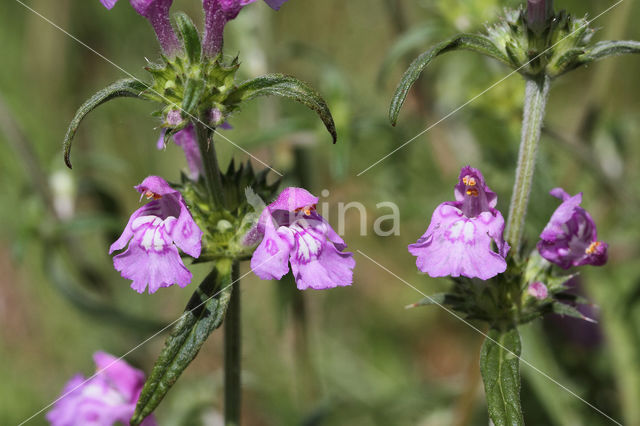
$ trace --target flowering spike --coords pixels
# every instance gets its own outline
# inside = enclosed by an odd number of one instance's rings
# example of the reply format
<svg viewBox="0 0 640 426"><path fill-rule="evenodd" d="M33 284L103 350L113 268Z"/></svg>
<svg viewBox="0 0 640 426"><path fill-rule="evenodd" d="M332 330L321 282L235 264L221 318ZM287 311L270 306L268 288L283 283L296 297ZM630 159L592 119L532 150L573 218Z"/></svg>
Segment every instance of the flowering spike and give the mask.
<svg viewBox="0 0 640 426"><path fill-rule="evenodd" d="M505 258L510 246L503 240L504 220L500 212L494 208L498 200L495 194L486 184L483 176L479 170L466 166L461 171L458 183L455 188L456 201L440 203L433 214L430 225L424 235L414 244L409 245L409 252L417 257L416 264L419 270L433 277L449 276L488 279L506 270ZM492 250L492 241L497 247L497 252Z"/></svg>
<svg viewBox="0 0 640 426"><path fill-rule="evenodd" d="M303 188L285 188L277 199L263 210L256 230L263 235L262 241L251 258L251 269L262 279L281 279L289 270L289 263L299 290L312 289L325 289L341 286L349 286L352 282L355 263L352 253L343 252L347 245L331 227L324 218L317 213L315 209L318 199Z"/></svg>
<svg viewBox="0 0 640 426"><path fill-rule="evenodd" d="M556 188L549 192L553 196L563 201L553 214L540 236L541 240L537 243L537 248L543 258L565 269L575 266L589 265L600 266L605 264L607 260L608 244L597 240L597 232L595 224L589 213L580 206L582 199L582 192L572 197L561 188Z"/></svg>
<svg viewBox="0 0 640 426"><path fill-rule="evenodd" d="M164 53L168 56L172 57L179 53L181 49L180 43L171 25L169 14L169 10L174 0L130 0L131 4L138 14L144 17L149 21L153 28ZM118 0L100 0L103 5L108 9L112 8Z"/></svg>
<svg viewBox="0 0 640 426"><path fill-rule="evenodd" d="M149 293L153 293L161 287L167 287L177 283L181 288L190 283L192 276L180 257L178 249L195 258L200 257L202 232L193 219L180 193L170 187L164 179L151 175L135 188L142 196L153 200L134 212L120 238L111 245L109 253L128 247L125 251L115 256L113 260L115 269L121 272L122 276L133 281L131 287L141 294L148 287Z"/></svg>
<svg viewBox="0 0 640 426"><path fill-rule="evenodd" d="M96 352L93 356L97 372L95 376L87 379L81 374L74 376L64 387L61 398L57 400L52 410L47 413L46 417L52 426L62 426L86 424L104 425L121 424L128 424L130 418L134 412L136 404L145 380L144 372L132 367L124 361L104 352ZM155 418L151 415L144 421L143 426L156 426Z"/></svg>

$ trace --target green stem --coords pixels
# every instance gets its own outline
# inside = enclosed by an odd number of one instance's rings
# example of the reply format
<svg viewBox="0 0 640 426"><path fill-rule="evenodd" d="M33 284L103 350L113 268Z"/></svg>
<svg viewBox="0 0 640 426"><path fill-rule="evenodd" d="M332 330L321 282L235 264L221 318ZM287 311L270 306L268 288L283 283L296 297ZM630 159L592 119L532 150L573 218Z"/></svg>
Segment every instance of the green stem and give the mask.
<svg viewBox="0 0 640 426"><path fill-rule="evenodd" d="M193 124L195 128L199 147L202 158L205 177L206 182L210 198L217 208L225 207L225 200L221 174L213 140L213 131L202 123L200 120L194 120Z"/></svg>
<svg viewBox="0 0 640 426"><path fill-rule="evenodd" d="M240 426L241 404L241 313L239 279L239 262L234 261L232 269L232 282L233 284L232 293L227 310L224 325L224 368L225 408L224 413L226 426Z"/></svg>
<svg viewBox="0 0 640 426"><path fill-rule="evenodd" d="M515 181L506 229L506 240L511 245L514 255L518 255L520 249L529 197L531 190L538 146L545 113L545 108L549 93L550 77L544 76L537 80L527 78L521 141Z"/></svg>

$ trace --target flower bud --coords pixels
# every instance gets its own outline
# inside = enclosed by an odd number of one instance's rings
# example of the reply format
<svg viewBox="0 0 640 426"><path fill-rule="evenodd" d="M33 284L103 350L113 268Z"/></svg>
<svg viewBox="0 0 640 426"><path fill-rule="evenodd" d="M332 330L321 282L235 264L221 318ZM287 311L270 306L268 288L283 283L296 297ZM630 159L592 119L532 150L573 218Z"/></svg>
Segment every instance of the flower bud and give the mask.
<svg viewBox="0 0 640 426"><path fill-rule="evenodd" d="M527 24L530 29L537 34L542 33L548 26L548 24L553 13L553 0L527 0Z"/></svg>

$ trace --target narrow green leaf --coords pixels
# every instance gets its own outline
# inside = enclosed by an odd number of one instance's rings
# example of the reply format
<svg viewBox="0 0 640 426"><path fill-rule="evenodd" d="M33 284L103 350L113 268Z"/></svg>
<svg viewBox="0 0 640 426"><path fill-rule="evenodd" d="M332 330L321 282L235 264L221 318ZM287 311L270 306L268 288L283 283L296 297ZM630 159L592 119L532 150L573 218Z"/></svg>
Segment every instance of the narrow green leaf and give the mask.
<svg viewBox="0 0 640 426"><path fill-rule="evenodd" d="M205 91L205 80L198 78L190 78L186 84L184 96L182 103L182 109L189 115L197 117L199 116L198 107L203 96Z"/></svg>
<svg viewBox="0 0 640 426"><path fill-rule="evenodd" d="M269 74L245 82L236 88L229 96L228 100L234 103L250 100L262 96L274 95L284 97L301 103L316 112L319 117L323 122L331 135L334 143L337 141L337 134L333 118L327 104L321 96L309 85L293 77L280 74Z"/></svg>
<svg viewBox="0 0 640 426"><path fill-rule="evenodd" d="M88 114L101 104L118 97L131 97L140 98L142 93L148 86L144 83L135 79L124 79L115 82L96 93L81 106L77 111L68 128L63 142L65 163L70 168L72 168L70 156L72 141L82 120Z"/></svg>
<svg viewBox="0 0 640 426"><path fill-rule="evenodd" d="M144 386L131 421L131 425L139 425L148 415L152 413L189 364L195 358L203 344L211 333L221 326L232 291L231 274L231 268L227 261L220 261L217 266L204 280L194 294L187 305L184 313L168 338L162 351L155 364L151 373Z"/></svg>
<svg viewBox="0 0 640 426"><path fill-rule="evenodd" d="M420 26L410 30L400 36L388 50L378 72L377 80L377 84L381 86L385 81L389 75L394 65L407 55L425 45L429 39L441 29L435 26L424 26Z"/></svg>
<svg viewBox="0 0 640 426"><path fill-rule="evenodd" d="M461 49L480 53L498 60L508 65L512 65L507 56L487 37L481 35L467 34L459 34L448 40L440 43L433 47L416 58L405 72L396 90L391 103L389 114L389 118L392 125L396 125L398 116L401 108L411 87L426 67L435 57L448 52Z"/></svg>
<svg viewBox="0 0 640 426"><path fill-rule="evenodd" d="M520 382L519 357L521 352L520 339L517 328L513 328L503 331L491 328L481 350L480 366L484 384L489 415L495 426L513 426L524 425L520 401Z"/></svg>
<svg viewBox="0 0 640 426"><path fill-rule="evenodd" d="M195 64L199 63L201 58L201 43L199 34L197 29L189 17L184 12L178 12L176 15L176 23L183 42L184 48L190 63Z"/></svg>

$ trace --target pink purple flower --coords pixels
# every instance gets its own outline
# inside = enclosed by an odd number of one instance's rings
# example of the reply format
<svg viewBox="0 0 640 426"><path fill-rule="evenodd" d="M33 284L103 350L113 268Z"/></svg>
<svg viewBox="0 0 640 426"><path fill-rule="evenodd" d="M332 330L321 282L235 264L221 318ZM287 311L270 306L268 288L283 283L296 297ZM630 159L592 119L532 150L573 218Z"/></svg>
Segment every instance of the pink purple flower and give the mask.
<svg viewBox="0 0 640 426"><path fill-rule="evenodd" d="M537 248L542 257L555 264L565 269L575 266L590 265L600 266L605 264L607 259L608 244L597 240L597 232L595 224L589 213L580 206L582 199L582 192L572 197L561 188L556 188L549 192L553 196L563 201L553 214L549 222L541 233Z"/></svg>
<svg viewBox="0 0 640 426"><path fill-rule="evenodd" d="M252 256L251 265L253 272L262 279L280 280L289 270L289 262L296 282L299 289L324 289L350 285L353 280L353 269L355 265L352 253L342 251L347 247L342 239L315 210L318 199L303 188L286 188L273 203L266 207L262 213L257 228L258 233L264 237Z"/></svg>
<svg viewBox="0 0 640 426"><path fill-rule="evenodd" d="M205 32L203 44L203 55L212 57L219 53L222 48L224 27L230 21L235 19L244 6L257 1L255 0L203 0L203 5L205 12ZM266 3L276 11L288 0L265 0Z"/></svg>
<svg viewBox="0 0 640 426"><path fill-rule="evenodd" d="M130 0L131 4L138 14L144 17L150 22L156 33L159 42L165 54L170 56L174 56L181 51L181 45L171 25L169 13L173 0ZM103 5L108 9L112 9L118 0L100 0Z"/></svg>
<svg viewBox="0 0 640 426"><path fill-rule="evenodd" d="M130 366L126 362L104 352L96 352L93 356L97 371L96 375L87 380L83 375L77 374L65 385L61 397L55 404L52 410L47 413L46 418L54 426L83 426L87 425L108 426L116 424L128 424L135 410L136 404L145 381L145 377L143 372ZM148 416L142 424L144 426L155 426L156 422L153 416Z"/></svg>
<svg viewBox="0 0 640 426"><path fill-rule="evenodd" d="M548 290L545 284L541 282L537 281L530 284L528 288L528 294L535 298L539 300L543 300L547 298L548 294Z"/></svg>
<svg viewBox="0 0 640 426"><path fill-rule="evenodd" d="M195 258L200 257L202 232L193 219L180 193L170 187L164 179L156 176L149 176L139 185L135 187L138 192L152 200L134 212L120 238L110 246L110 254L128 245L125 251L115 256L113 260L115 269L121 272L122 277L133 281L131 287L141 294L148 287L149 293L153 293L161 287L167 287L177 283L181 288L190 283L193 274L185 267L177 248Z"/></svg>
<svg viewBox="0 0 640 426"><path fill-rule="evenodd" d="M467 166L462 169L454 192L456 201L446 202L439 205L434 212L428 229L416 243L409 245L409 252L417 258L416 264L419 270L433 277L451 276L455 277L462 276L486 280L506 270L505 258L510 246L503 240L504 220L500 212L496 210L497 196L485 183L484 177L478 169ZM495 243L496 250L491 246Z"/></svg>

